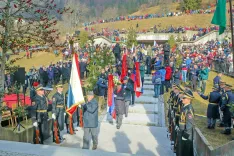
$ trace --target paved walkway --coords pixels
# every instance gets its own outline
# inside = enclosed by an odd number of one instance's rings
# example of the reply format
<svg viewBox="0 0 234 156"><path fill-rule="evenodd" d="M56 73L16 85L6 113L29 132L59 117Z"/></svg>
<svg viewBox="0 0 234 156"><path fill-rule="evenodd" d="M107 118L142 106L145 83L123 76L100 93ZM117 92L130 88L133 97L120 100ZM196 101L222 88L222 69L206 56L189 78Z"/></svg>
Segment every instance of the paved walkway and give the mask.
<svg viewBox="0 0 234 156"><path fill-rule="evenodd" d="M104 113L104 117L100 119L99 131L98 140L99 140L98 147L98 151L103 151L123 153L150 156L156 155L165 156L169 156L173 154L170 148L170 142L167 137L167 133L165 125L163 105L163 99L161 98L159 99L153 98L154 91L153 90L153 86L151 82L151 77L145 77L144 94L140 98L136 98L135 106L130 106L129 111L129 116L123 119L123 124L119 130L116 129L116 125L115 120L112 119L110 115ZM83 130L80 128L78 128L78 132L73 136L66 134L64 137L67 139L59 146L67 147L82 148ZM56 145L50 141L51 139L47 140L47 144Z"/></svg>

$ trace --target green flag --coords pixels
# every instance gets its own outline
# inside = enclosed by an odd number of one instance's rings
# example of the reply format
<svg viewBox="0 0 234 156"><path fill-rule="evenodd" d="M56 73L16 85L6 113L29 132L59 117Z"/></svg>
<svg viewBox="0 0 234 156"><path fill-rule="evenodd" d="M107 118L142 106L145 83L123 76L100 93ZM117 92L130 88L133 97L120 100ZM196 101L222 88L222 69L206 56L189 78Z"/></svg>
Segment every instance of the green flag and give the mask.
<svg viewBox="0 0 234 156"><path fill-rule="evenodd" d="M217 4L215 13L214 14L213 18L211 22L212 24L219 25L219 35L223 33L226 28L226 0L218 0L218 4Z"/></svg>

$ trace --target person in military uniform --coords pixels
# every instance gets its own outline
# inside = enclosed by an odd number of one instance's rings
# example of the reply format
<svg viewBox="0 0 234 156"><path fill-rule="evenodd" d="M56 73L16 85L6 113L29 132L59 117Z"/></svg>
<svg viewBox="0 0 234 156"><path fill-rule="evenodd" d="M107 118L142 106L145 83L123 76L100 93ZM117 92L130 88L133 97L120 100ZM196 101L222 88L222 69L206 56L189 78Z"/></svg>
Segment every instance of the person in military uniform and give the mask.
<svg viewBox="0 0 234 156"><path fill-rule="evenodd" d="M64 118L66 114L65 111L65 101L64 101L65 99L63 93L63 86L64 85L60 84L56 86L57 90L57 92L53 95L52 100L53 101L52 104L52 118L53 120L57 120L58 124L58 127L60 135L59 134L60 141L62 138L62 132L64 129ZM53 141L55 141L54 134L53 132Z"/></svg>
<svg viewBox="0 0 234 156"><path fill-rule="evenodd" d="M128 115L128 112L129 106L131 103L131 91L133 90L132 86L129 82L128 83L129 79L126 75L126 78L125 76L123 80L123 84L122 88L124 89L124 94L125 108L125 117L129 116Z"/></svg>
<svg viewBox="0 0 234 156"><path fill-rule="evenodd" d="M118 82L117 87L114 92L115 107L116 115L116 121L117 123L116 128L119 129L120 129L120 128L122 124L123 115L125 114L125 110L126 110L125 106L124 93L124 88L123 90L121 82Z"/></svg>
<svg viewBox="0 0 234 156"><path fill-rule="evenodd" d="M225 93L223 97L222 95L221 102L221 108L220 108L223 113L223 119L225 130L220 133L224 134L229 135L231 134L231 119L232 115L230 111L230 107L229 105L234 103L234 95L231 90L231 85L226 84L225 89L224 87Z"/></svg>
<svg viewBox="0 0 234 156"><path fill-rule="evenodd" d="M220 81L219 86L219 92L222 98L223 97L225 96L225 90L224 89L226 85L226 82L222 81ZM221 104L222 100L220 100L219 105L219 109L220 121L220 125L219 123L218 127L224 127L223 116L223 112L221 110Z"/></svg>
<svg viewBox="0 0 234 156"><path fill-rule="evenodd" d="M193 156L193 134L194 116L194 110L192 106L191 101L194 97L193 96L193 92L192 94L191 90L186 89L185 91L184 89L184 95L182 99L183 106L181 112L180 120L179 123L179 127L176 127L177 132L178 130L178 136L177 134L178 140L178 146L177 155L182 156Z"/></svg>
<svg viewBox="0 0 234 156"><path fill-rule="evenodd" d="M199 94L203 99L208 100L209 100L209 104L207 110L207 117L208 121L207 119L208 124L207 128L210 129L215 129L216 119L219 118L219 114L218 110L219 104L221 97L221 96L217 87L213 87L213 91L211 92L210 93L210 94L206 96L200 93Z"/></svg>
<svg viewBox="0 0 234 156"><path fill-rule="evenodd" d="M42 86L43 85L38 85L35 89L37 94L36 95L34 98L35 105L33 107L33 111L35 111L35 113L32 117L32 120L34 128L37 129L38 127L40 134L40 144L43 144L44 139L42 129L42 124L45 122L47 122L48 116L48 111L47 113L48 105L47 100L44 94L45 94L44 89ZM35 132L34 134L34 144L35 142Z"/></svg>

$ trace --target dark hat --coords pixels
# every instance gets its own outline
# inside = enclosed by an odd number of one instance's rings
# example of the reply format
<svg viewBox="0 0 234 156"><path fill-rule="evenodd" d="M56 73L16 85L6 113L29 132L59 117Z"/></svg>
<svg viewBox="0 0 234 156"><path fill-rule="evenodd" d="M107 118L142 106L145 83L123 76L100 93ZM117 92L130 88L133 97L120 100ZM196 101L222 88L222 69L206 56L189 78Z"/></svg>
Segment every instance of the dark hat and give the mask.
<svg viewBox="0 0 234 156"><path fill-rule="evenodd" d="M184 95L185 93L184 98L188 98L193 99L194 98L193 94L191 90L186 89L185 91L184 89Z"/></svg>
<svg viewBox="0 0 234 156"><path fill-rule="evenodd" d="M43 90L44 90L43 86L41 85L39 85L36 87L35 88L36 91Z"/></svg>
<svg viewBox="0 0 234 156"><path fill-rule="evenodd" d="M125 76L123 80L128 80L130 78L126 76Z"/></svg>

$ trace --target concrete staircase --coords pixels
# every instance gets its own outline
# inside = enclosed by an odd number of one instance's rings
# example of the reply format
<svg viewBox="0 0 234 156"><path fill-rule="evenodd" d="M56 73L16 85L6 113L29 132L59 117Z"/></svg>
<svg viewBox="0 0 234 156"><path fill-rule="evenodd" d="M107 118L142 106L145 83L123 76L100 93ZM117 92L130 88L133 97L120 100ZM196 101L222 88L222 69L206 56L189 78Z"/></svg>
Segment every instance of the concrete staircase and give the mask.
<svg viewBox="0 0 234 156"><path fill-rule="evenodd" d="M123 124L142 125L145 126L161 126L159 117L158 113L159 109L159 103L160 103L159 99L153 98L154 92L154 87L152 84L151 80L151 76L149 76L145 75L145 79L144 86L143 85L144 90L143 94L138 98L136 96L135 101L135 105L129 107L129 112L128 117L124 117L123 122ZM111 116L107 113L103 120L103 122L107 122L114 123L114 122Z"/></svg>
<svg viewBox="0 0 234 156"><path fill-rule="evenodd" d="M99 117L98 136L98 147L96 151L88 150L82 150L83 142L83 137L84 133L83 128L76 127L77 130L75 135L64 134L65 141L58 145L52 142L52 138L47 139L44 143L47 145L35 145L20 143L0 141L0 156L7 156L9 155L14 156L72 156L76 155L85 156L126 156L130 155L145 156L172 156L173 154L170 148L170 142L167 136L167 129L164 125L164 120L163 99L159 99L153 98L154 93L153 89L153 85L151 83L151 76L145 76L144 93L140 98L136 98L135 105L129 108L129 116L126 118L124 118L123 124L120 129L117 129L115 125L116 125L114 120L104 112L104 114ZM92 143L90 143L90 148L92 147Z"/></svg>

